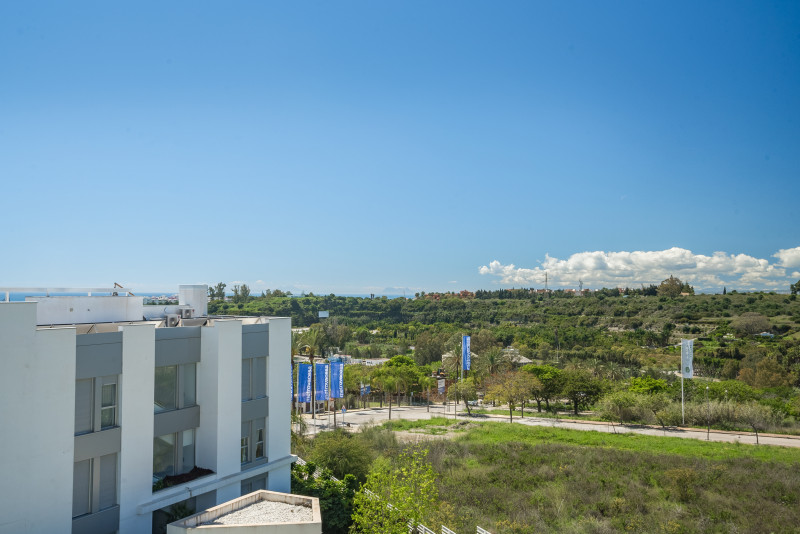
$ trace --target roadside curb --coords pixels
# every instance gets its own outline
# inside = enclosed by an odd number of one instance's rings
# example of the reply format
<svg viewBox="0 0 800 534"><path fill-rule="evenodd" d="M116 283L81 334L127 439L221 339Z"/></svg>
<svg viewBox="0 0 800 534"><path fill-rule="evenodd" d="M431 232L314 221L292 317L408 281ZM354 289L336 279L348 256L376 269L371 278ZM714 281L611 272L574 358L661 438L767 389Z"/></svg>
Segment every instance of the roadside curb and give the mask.
<svg viewBox="0 0 800 534"><path fill-rule="evenodd" d="M614 425L618 427L634 429L650 429L659 431L676 432L687 432L706 433L708 430L692 427L683 427L669 426L665 428L660 426L653 425L633 424L621 424L607 421L603 421L561 418L562 419L545 418L533 416L526 418L518 415L514 420L523 419L535 420L538 422L555 422L571 424L584 424L600 426ZM470 419L483 417L508 420L508 416L497 414L476 414L471 416L464 412L459 412L457 417L464 417ZM711 433L718 434L745 436L754 436L755 432L717 430L712 428ZM800 440L800 436L796 435L765 433L759 433L758 437L766 437L784 439Z"/></svg>

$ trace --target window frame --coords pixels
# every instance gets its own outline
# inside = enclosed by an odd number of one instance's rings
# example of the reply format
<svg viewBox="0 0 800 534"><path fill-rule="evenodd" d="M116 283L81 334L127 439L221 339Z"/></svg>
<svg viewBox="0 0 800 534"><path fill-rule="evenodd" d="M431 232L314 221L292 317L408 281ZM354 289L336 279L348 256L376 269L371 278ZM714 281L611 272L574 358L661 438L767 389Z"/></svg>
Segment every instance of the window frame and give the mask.
<svg viewBox="0 0 800 534"><path fill-rule="evenodd" d="M255 459L258 460L266 458L266 449L265 432L265 428L261 427L262 428L256 428L254 454ZM259 456L259 446L261 450L261 454Z"/></svg>
<svg viewBox="0 0 800 534"><path fill-rule="evenodd" d="M119 409L120 389L121 375L107 375L105 376L88 378L76 380L76 391L78 382L90 381L91 385L90 398L90 410L89 417L91 430L86 430L78 431L75 427L74 432L75 436L83 435L113 429L119 427ZM113 404L103 407L103 388L110 385L115 385ZM113 409L113 420L111 425L103 426L103 411Z"/></svg>
<svg viewBox="0 0 800 534"><path fill-rule="evenodd" d="M155 471L155 452L153 458L153 478L160 480L169 476L173 476L188 473L196 466L197 442L196 427L182 431L174 432L158 436L153 436L154 448L156 440L161 439L165 436L172 436L173 442L172 458L173 466L173 472L162 475L157 475ZM184 453L184 433L191 432L192 440L193 456L195 461L191 467L187 470L184 469L185 454Z"/></svg>
<svg viewBox="0 0 800 534"><path fill-rule="evenodd" d="M190 363L159 366L154 367L154 377L158 369L175 368L174 393L174 408L163 409L159 410L156 401L156 391L157 383L154 387L153 397L154 403L154 413L159 414L187 408L197 406L197 365L195 361ZM189 385L187 384L186 375L187 369L191 366L194 370L193 392L192 397L193 403L187 403L187 394Z"/></svg>
<svg viewBox="0 0 800 534"><path fill-rule="evenodd" d="M252 421L242 422L242 430L245 430L245 425L247 425L246 431L243 431L240 440L240 463L243 465L250 463L252 461L250 444L252 428Z"/></svg>
<svg viewBox="0 0 800 534"><path fill-rule="evenodd" d="M119 389L115 375L113 381L111 380L111 376L107 377L103 377L100 389L100 430L107 430L117 426L118 403L119 395ZM105 387L114 386L113 400L112 403L106 406L103 405L104 399L103 400ZM110 410L112 414L112 420L111 425L103 426L103 413Z"/></svg>
<svg viewBox="0 0 800 534"><path fill-rule="evenodd" d="M86 459L72 464L75 465L86 462L88 466L88 500L88 511L75 515L74 504L75 479L73 473L73 520L103 511L119 505L119 452L114 452L109 454ZM101 488L104 474L102 469L103 459L109 456L114 456L113 467L113 504L109 504L102 508L100 502L102 492Z"/></svg>

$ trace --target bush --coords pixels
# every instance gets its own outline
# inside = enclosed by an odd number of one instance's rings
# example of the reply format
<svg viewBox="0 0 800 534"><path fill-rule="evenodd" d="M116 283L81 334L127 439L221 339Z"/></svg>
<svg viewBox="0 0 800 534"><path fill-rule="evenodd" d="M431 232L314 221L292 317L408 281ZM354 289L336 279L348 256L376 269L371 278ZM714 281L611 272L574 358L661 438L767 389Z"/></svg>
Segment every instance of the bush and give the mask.
<svg viewBox="0 0 800 534"><path fill-rule="evenodd" d="M372 454L364 441L357 436L341 429L328 432L322 432L315 437L308 459L323 468L330 470L334 476L340 479L344 479L346 475L351 474L361 483L365 481L372 459Z"/></svg>

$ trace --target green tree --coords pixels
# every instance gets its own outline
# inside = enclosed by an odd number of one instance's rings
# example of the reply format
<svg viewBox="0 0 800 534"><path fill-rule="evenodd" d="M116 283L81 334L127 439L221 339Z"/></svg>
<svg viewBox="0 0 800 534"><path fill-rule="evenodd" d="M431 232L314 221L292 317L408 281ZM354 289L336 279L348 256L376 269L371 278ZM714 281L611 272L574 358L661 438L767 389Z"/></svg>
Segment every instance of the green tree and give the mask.
<svg viewBox="0 0 800 534"><path fill-rule="evenodd" d="M417 364L422 365L429 364L433 362L441 360L444 350L444 343L440 335L429 332L422 332L416 338L414 345L414 358Z"/></svg>
<svg viewBox="0 0 800 534"><path fill-rule="evenodd" d="M537 403L537 410L541 413L541 402L545 402L547 411L550 407L549 402L559 394L561 389L561 370L550 365L539 365L529 364L522 367L521 370L531 374L539 380L540 386L532 390L532 397Z"/></svg>
<svg viewBox="0 0 800 534"><path fill-rule="evenodd" d="M209 287L208 292L209 290L209 297L213 300L224 300L225 296L225 290L226 284L220 282L213 287Z"/></svg>
<svg viewBox="0 0 800 534"><path fill-rule="evenodd" d="M397 380L392 368L383 365L373 374L373 381L379 385L386 399L388 392L388 404L389 408L388 415L388 419L391 420L392 397L391 392L397 386Z"/></svg>
<svg viewBox="0 0 800 534"><path fill-rule="evenodd" d="M799 280L795 283L790 285L790 290L792 295L797 295L800 291L800 280Z"/></svg>
<svg viewBox="0 0 800 534"><path fill-rule="evenodd" d="M369 467L372 461L372 456L368 448L358 436L339 428L333 431L319 433L312 442L313 447L307 458L323 468L329 469L336 478L343 479L349 474L355 476L359 483L363 483L366 479Z"/></svg>
<svg viewBox="0 0 800 534"><path fill-rule="evenodd" d="M433 469L426 459L427 450L421 449L413 452L403 451L395 461L395 466L388 459L379 458L373 464L366 482L355 495L352 532L364 534L409 534L408 523L424 523L435 515L437 508L438 496Z"/></svg>
<svg viewBox="0 0 800 534"><path fill-rule="evenodd" d="M351 475L346 475L343 480L335 480L328 469L318 470L313 461L305 465L292 464L291 479L291 492L297 494L319 498L322 520L322 529L325 534L345 534L349 532L352 522L351 518L355 493L358 483L355 477Z"/></svg>
<svg viewBox="0 0 800 534"><path fill-rule="evenodd" d="M447 399L454 400L462 399L469 415L471 416L471 410L470 401L474 401L477 400L477 391L475 386L473 377L469 377L463 380L458 381L451 385L447 393Z"/></svg>
<svg viewBox="0 0 800 534"><path fill-rule="evenodd" d="M660 296L676 297L682 293L687 293L694 294L694 288L687 283L683 283L680 279L671 275L668 279L663 280L659 285L657 289L657 294Z"/></svg>
<svg viewBox="0 0 800 534"><path fill-rule="evenodd" d="M672 402L667 393L653 393L655 394L643 395L637 395L637 401L639 405L644 411L649 412L662 427L662 429L666 429L666 422L668 415L668 410Z"/></svg>
<svg viewBox="0 0 800 534"><path fill-rule="evenodd" d="M730 324L730 327L742 334L753 335L766 331L770 329L770 321L763 315L756 312L745 312L732 320Z"/></svg>
<svg viewBox="0 0 800 534"><path fill-rule="evenodd" d="M777 421L776 415L772 409L766 406L753 402L739 406L737 410L737 418L743 423L749 426L755 433L757 444L759 443L758 433L764 431Z"/></svg>
<svg viewBox="0 0 800 534"><path fill-rule="evenodd" d="M523 404L530 397L534 384L535 377L528 373L520 372L508 372L497 377L489 387L486 394L486 399L509 405L510 422L513 422L513 412L516 407Z"/></svg>
<svg viewBox="0 0 800 534"><path fill-rule="evenodd" d="M667 381L663 379L657 379L647 376L639 377L631 378L629 389L629 391L636 393L649 394L659 393L667 390L668 386Z"/></svg>
<svg viewBox="0 0 800 534"><path fill-rule="evenodd" d="M580 408L588 406L594 403L599 396L602 390L600 382L595 379L587 372L581 369L574 369L572 370L564 370L561 394L572 402L574 414L578 415Z"/></svg>

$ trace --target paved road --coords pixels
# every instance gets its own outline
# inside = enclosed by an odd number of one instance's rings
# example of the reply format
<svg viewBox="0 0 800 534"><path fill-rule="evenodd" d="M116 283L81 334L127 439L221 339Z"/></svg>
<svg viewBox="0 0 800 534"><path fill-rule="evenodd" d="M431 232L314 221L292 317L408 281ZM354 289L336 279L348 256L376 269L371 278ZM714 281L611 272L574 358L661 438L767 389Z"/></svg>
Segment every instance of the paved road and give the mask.
<svg viewBox="0 0 800 534"><path fill-rule="evenodd" d="M660 428L635 425L613 425L603 422L577 421L564 419L556 420L548 418L526 417L522 419L515 416L514 423L532 426L548 426L562 428L613 433L635 433L658 436L665 436L704 440L708 438L705 430L690 428L668 428L665 432ZM442 405L432 405L429 412L426 407L413 406L392 407L392 419L404 419L413 420L428 419L432 416L441 416L454 417L452 404L447 412ZM362 410L347 410L343 421L350 424L351 431L367 424L379 424L389 419L389 408L373 408ZM716 431L712 430L708 437L711 441L726 442L740 442L746 444L756 444L755 434L749 433ZM317 414L316 422L308 415L304 416L308 426L307 434L333 428L333 413ZM800 437L791 437L772 434L759 434L759 443L764 444L794 447L800 447ZM483 416L479 418L468 418L465 412L458 411L457 418L461 420L508 422L508 417L497 415ZM337 425L342 425L341 411L336 418Z"/></svg>

